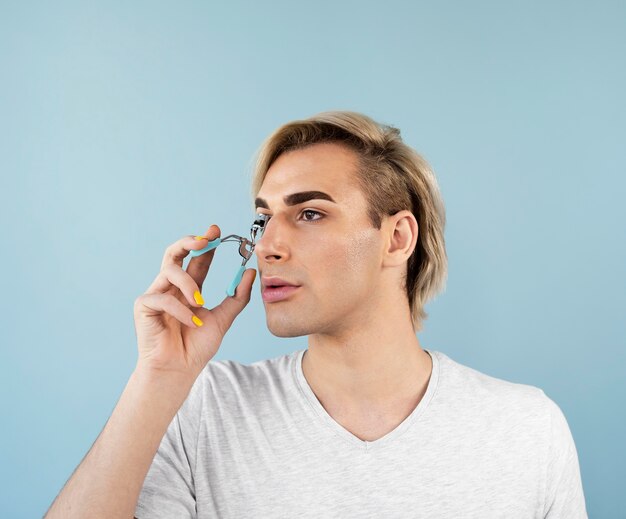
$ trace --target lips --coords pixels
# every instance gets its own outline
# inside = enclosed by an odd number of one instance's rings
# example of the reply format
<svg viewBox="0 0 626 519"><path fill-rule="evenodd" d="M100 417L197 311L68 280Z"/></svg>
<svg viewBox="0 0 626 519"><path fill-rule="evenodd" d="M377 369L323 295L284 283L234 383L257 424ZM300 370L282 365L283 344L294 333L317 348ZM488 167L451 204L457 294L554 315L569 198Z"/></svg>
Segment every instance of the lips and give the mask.
<svg viewBox="0 0 626 519"><path fill-rule="evenodd" d="M293 283L289 281L282 278L276 277L262 277L262 286L264 290L267 287L293 286L300 286L296 283Z"/></svg>
<svg viewBox="0 0 626 519"><path fill-rule="evenodd" d="M285 300L300 288L300 286L278 277L262 277L262 297L264 302L272 303Z"/></svg>
<svg viewBox="0 0 626 519"><path fill-rule="evenodd" d="M285 300L289 298L294 292L298 291L301 287L297 286L285 285L284 286L274 287L265 287L262 292L262 298L264 302L268 303L272 303Z"/></svg>

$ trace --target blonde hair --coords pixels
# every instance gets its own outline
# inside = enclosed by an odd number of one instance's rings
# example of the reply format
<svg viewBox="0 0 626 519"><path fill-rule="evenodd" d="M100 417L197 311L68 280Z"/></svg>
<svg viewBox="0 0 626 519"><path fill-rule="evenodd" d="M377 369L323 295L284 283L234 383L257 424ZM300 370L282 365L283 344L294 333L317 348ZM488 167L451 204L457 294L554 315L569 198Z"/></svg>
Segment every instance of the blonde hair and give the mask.
<svg viewBox="0 0 626 519"><path fill-rule="evenodd" d="M445 288L447 273L447 257L444 238L445 208L435 176L429 165L417 152L402 141L399 128L378 123L366 115L349 111L326 111L305 119L292 121L276 129L262 144L257 152L252 181L252 198L256 197L271 165L282 153L322 142L333 142L344 145L356 152L359 158L358 182L369 204L368 215L373 226L380 230L383 215L393 215L402 210L411 210L418 223L418 237L415 249L407 262L406 275L403 279L403 287L406 291L414 330L419 331L428 315L424 310L424 304Z"/></svg>

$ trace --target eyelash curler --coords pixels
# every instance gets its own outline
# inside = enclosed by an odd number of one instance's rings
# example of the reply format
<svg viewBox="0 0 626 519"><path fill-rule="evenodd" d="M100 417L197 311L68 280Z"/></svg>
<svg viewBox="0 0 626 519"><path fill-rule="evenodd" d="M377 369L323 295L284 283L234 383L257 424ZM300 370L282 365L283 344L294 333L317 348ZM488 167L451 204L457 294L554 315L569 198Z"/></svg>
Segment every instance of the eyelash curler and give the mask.
<svg viewBox="0 0 626 519"><path fill-rule="evenodd" d="M238 235L232 234L222 238L218 238L209 242L207 246L201 249L190 251L190 256L195 257L199 256L217 247L222 243L227 242L239 242L238 252L243 259L241 265L226 292L227 296L234 296L235 291L241 280L246 268L246 264L252 256L257 240L261 238L265 229L266 224L270 217L269 215L261 214L257 214L255 219L250 229L250 239L245 238Z"/></svg>

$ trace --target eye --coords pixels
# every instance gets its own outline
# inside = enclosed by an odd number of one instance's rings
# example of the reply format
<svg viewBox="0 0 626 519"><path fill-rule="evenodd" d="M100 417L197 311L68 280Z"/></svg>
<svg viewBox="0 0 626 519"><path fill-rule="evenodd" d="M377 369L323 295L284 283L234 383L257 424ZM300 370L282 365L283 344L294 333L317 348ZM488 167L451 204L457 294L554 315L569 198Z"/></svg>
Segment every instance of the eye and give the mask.
<svg viewBox="0 0 626 519"><path fill-rule="evenodd" d="M306 221L312 222L317 221L323 218L324 216L323 214L317 211L311 210L304 210L299 214L303 215L307 213L312 213L320 216L320 218L314 219L303 219Z"/></svg>

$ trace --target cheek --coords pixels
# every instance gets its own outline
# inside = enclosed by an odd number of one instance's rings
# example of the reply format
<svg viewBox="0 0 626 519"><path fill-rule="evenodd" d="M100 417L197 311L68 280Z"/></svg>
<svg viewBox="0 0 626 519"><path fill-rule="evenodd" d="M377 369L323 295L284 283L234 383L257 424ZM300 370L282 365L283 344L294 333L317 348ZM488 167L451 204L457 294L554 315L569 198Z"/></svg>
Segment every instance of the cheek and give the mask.
<svg viewBox="0 0 626 519"><path fill-rule="evenodd" d="M369 270L375 262L378 255L378 248L379 246L376 232L372 229L365 229L353 234L348 242L346 249L346 256L350 269L362 271L364 269Z"/></svg>
<svg viewBox="0 0 626 519"><path fill-rule="evenodd" d="M361 231L353 232L349 237L335 243L326 255L324 268L327 273L327 278L333 285L335 290L344 288L353 291L359 284L368 283L379 259L378 254L379 245L376 234L373 230L367 229Z"/></svg>

